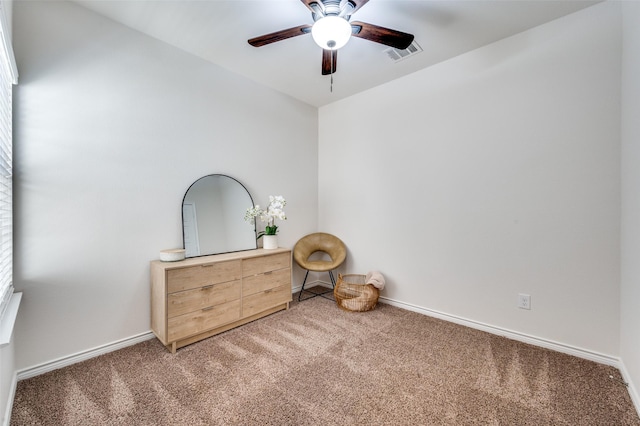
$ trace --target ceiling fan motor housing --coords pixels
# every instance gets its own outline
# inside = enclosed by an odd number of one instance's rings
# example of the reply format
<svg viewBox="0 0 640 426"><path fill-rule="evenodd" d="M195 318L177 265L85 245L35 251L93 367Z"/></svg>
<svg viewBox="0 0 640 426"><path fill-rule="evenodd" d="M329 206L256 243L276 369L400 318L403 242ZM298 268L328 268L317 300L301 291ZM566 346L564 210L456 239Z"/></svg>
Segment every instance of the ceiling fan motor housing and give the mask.
<svg viewBox="0 0 640 426"><path fill-rule="evenodd" d="M311 3L310 6L312 9L312 17L314 22L326 16L340 16L344 18L348 21L350 18L350 13L355 9L355 5L351 1L347 1L343 6L341 0L321 0L321 3Z"/></svg>

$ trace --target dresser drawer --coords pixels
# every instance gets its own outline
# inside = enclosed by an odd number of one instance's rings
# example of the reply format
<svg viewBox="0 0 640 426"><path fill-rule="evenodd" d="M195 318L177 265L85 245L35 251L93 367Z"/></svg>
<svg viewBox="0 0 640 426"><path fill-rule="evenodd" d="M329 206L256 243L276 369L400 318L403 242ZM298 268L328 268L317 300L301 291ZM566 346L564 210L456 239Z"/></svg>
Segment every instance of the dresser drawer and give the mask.
<svg viewBox="0 0 640 426"><path fill-rule="evenodd" d="M212 307L205 308L198 311L189 313L168 319L168 341L174 341L214 328L218 327L237 320L240 318L240 299L236 300Z"/></svg>
<svg viewBox="0 0 640 426"><path fill-rule="evenodd" d="M222 304L234 300L239 299L241 294L241 284L239 279L234 281L213 285L209 285L196 289L173 293L168 295L168 304L167 309L169 319L189 312L200 310L207 307Z"/></svg>
<svg viewBox="0 0 640 426"><path fill-rule="evenodd" d="M292 300L291 289L290 282L286 285L284 285L247 296L243 296L242 301L242 313L243 317L250 316L281 304L286 303Z"/></svg>
<svg viewBox="0 0 640 426"><path fill-rule="evenodd" d="M275 271L271 271L264 273L243 278L242 283L242 291L243 297L281 286L290 283L290 268L286 268Z"/></svg>
<svg viewBox="0 0 640 426"><path fill-rule="evenodd" d="M242 272L242 264L240 260L235 261L221 262L169 270L167 272L167 293L172 293L202 287L208 285L240 279Z"/></svg>
<svg viewBox="0 0 640 426"><path fill-rule="evenodd" d="M290 267L291 257L290 253L279 253L281 254L263 256L244 260L242 266L243 270L241 276L246 277L266 272Z"/></svg>

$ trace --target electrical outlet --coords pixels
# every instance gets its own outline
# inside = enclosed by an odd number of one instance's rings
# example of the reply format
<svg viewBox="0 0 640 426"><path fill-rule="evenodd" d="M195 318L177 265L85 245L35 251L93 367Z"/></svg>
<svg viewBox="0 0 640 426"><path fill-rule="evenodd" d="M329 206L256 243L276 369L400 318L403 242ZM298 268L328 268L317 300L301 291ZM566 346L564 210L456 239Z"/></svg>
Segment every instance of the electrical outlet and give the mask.
<svg viewBox="0 0 640 426"><path fill-rule="evenodd" d="M531 299L530 295L526 294L518 294L518 300L517 307L521 309L531 310Z"/></svg>

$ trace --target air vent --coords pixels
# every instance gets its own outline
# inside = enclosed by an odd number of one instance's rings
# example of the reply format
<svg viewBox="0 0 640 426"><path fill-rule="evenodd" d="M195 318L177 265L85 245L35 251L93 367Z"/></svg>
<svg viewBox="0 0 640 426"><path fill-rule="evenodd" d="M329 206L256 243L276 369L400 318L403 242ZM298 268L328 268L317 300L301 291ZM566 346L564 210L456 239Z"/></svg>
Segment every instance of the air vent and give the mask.
<svg viewBox="0 0 640 426"><path fill-rule="evenodd" d="M390 59L396 62L400 61L416 54L422 52L422 49L415 40L414 40L410 46L406 49L402 50L394 48L389 48L384 51Z"/></svg>

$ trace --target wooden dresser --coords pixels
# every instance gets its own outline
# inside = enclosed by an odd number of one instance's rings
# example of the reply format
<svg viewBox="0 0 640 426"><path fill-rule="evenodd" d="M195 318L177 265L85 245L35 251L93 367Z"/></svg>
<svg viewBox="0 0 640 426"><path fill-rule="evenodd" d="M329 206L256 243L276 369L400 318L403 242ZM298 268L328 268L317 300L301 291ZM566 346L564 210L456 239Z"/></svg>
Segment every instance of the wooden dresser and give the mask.
<svg viewBox="0 0 640 426"><path fill-rule="evenodd" d="M292 299L291 272L291 250L282 248L268 250L261 249L193 258L175 262L163 262L156 260L151 262L151 328L159 340L173 353L179 348L289 307L289 303Z"/></svg>

